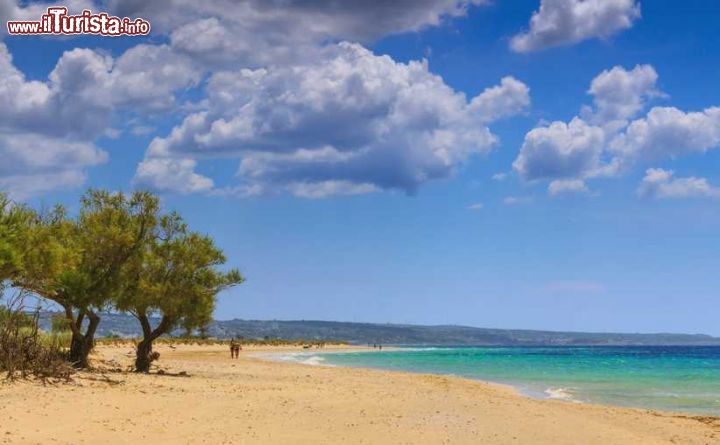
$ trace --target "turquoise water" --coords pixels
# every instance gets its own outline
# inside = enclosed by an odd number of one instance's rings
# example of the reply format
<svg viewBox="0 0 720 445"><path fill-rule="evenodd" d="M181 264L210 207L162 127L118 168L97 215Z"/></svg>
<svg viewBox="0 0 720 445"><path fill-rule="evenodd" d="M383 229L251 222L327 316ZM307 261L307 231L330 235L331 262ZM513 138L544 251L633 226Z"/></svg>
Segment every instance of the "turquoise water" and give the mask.
<svg viewBox="0 0 720 445"><path fill-rule="evenodd" d="M720 415L720 347L490 347L459 348L425 348L346 353L298 354L290 358L310 364L323 364L454 375L510 384L531 396L563 399L572 401L609 404L624 406L704 413Z"/></svg>

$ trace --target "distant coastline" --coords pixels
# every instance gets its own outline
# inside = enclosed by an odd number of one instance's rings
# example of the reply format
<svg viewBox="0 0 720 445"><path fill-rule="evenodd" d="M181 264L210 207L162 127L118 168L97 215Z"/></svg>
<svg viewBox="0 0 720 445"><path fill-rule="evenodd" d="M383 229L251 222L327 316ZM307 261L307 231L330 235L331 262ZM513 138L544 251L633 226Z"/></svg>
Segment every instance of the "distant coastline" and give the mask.
<svg viewBox="0 0 720 445"><path fill-rule="evenodd" d="M447 346L720 346L720 338L702 334L654 333L601 333L482 328L465 326L432 326L301 320L291 321L269 320L235 320L215 320L210 324L207 333L210 337L225 339L235 337L258 339L301 339L325 341L340 341L364 345L376 343L399 345ZM105 314L98 329L98 336L138 337L141 333L138 324L130 315L118 314ZM50 327L52 312L42 312L40 321L41 327ZM179 336L184 332L176 331L172 334ZM157 318L150 323L158 323Z"/></svg>

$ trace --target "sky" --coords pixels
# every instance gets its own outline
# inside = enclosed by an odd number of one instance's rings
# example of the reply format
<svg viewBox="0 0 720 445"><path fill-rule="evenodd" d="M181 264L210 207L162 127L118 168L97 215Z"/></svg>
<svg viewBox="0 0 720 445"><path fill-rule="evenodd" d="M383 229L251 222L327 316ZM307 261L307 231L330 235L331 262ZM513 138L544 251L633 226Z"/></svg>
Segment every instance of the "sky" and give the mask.
<svg viewBox="0 0 720 445"><path fill-rule="evenodd" d="M456 324L485 327L617 332L680 332L719 335L720 242L720 36L717 32L720 3L709 0L534 0L310 1L70 0L70 13L88 9L150 21L150 36L114 37L0 36L0 189L38 208L59 202L76 211L79 197L89 186L121 191L151 189L160 195L164 209L180 211L193 229L212 235L248 282L220 296L215 318L336 320L389 323ZM47 4L0 0L2 20L39 18Z"/></svg>

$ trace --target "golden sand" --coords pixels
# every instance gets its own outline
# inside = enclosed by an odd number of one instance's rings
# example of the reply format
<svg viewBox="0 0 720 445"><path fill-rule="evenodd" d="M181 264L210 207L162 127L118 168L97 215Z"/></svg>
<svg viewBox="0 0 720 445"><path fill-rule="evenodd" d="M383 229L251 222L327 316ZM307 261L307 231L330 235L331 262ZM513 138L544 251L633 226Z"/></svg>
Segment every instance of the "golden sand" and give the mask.
<svg viewBox="0 0 720 445"><path fill-rule="evenodd" d="M280 348L245 348L238 360L231 360L225 346L161 346L159 367L168 373L164 375L140 375L115 371L79 373L72 384L48 385L31 382L0 384L0 443L25 444L224 444L567 444L720 444L720 419L658 412L527 398L504 386L451 377L306 365L270 361L257 356L260 351L280 351ZM93 358L105 368L127 368L132 362L131 346L102 346ZM172 375L185 371L189 376Z"/></svg>

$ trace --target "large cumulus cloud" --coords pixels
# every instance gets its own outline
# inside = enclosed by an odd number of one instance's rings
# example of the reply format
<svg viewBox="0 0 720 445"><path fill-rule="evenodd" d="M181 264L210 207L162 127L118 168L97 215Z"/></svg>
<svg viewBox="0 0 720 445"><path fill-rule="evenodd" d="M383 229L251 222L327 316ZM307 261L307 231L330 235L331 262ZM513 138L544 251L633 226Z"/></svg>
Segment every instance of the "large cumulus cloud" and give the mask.
<svg viewBox="0 0 720 445"><path fill-rule="evenodd" d="M46 80L28 80L13 65L6 47L0 47L0 105L0 153L15 161L13 187L17 195L23 186L30 194L44 189L29 185L34 178L40 181L43 174L54 175L49 183L75 185L81 182L87 168L107 160L107 154L95 145L103 135L119 133L113 127L133 122L134 130L153 128L147 117L167 110L184 115L183 122L165 137L156 138L136 172L136 183L179 192L227 192L250 194L285 190L301 196L317 197L335 193L354 194L389 188L412 192L425 181L446 176L473 153L485 153L496 141L486 123L528 107L527 86L509 76L485 95L467 100L429 72L423 63L398 64L388 57L374 56L362 46L390 34L417 31L465 14L471 6L483 4L486 0L434 0L383 2L216 0L201 2L186 0L137 1L133 0L72 0L67 4L72 13L84 8L108 11L114 15L149 18L160 43L142 43L117 56L87 48L76 48L64 53ZM219 157L238 159L240 182L218 189L214 180L194 171L204 159ZM0 12L9 19L38 18L49 4L0 0ZM30 164L40 144L51 147L46 155L59 160L54 167ZM178 92L200 85L192 107L178 107ZM19 156L18 146L25 146L26 156ZM337 43L348 39L358 44ZM0 184L9 184L6 175Z"/></svg>
<svg viewBox="0 0 720 445"><path fill-rule="evenodd" d="M529 88L511 76L471 100L446 85L440 77L429 72L425 62L397 63L387 56L378 56L358 44L342 43L324 48L320 56L305 64L215 73L208 84L207 109L190 115L166 137L154 139L136 178L137 182L163 189L165 172L155 170L148 175L146 164L158 165L171 159L197 159L223 157L242 159L239 174L243 193L287 191L303 196L339 193L357 193L385 189L393 189L413 193L424 183L432 179L447 177L470 156L488 152L498 141L486 125L493 120L520 112L529 105Z"/></svg>

